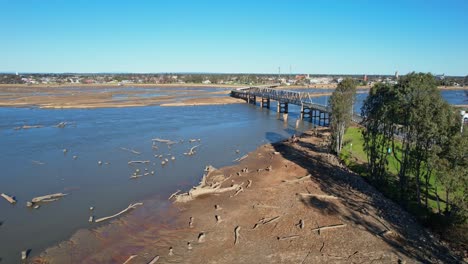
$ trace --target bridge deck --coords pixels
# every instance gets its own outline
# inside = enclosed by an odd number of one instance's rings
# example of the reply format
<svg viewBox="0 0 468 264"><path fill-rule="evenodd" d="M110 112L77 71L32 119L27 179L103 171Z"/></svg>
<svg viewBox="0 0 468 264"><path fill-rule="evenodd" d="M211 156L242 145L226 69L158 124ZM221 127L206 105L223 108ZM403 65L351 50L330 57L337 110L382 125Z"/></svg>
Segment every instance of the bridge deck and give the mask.
<svg viewBox="0 0 468 264"><path fill-rule="evenodd" d="M290 90L274 89L279 85L273 85L271 86L243 87L232 91L230 95L236 96L243 95L244 97L253 96L265 98L277 101L283 103L294 104L302 107L306 107L311 109L318 110L324 113L331 113L331 106L314 103L312 99L314 96L312 93L291 91ZM353 114L353 121L359 123L362 119L359 115Z"/></svg>

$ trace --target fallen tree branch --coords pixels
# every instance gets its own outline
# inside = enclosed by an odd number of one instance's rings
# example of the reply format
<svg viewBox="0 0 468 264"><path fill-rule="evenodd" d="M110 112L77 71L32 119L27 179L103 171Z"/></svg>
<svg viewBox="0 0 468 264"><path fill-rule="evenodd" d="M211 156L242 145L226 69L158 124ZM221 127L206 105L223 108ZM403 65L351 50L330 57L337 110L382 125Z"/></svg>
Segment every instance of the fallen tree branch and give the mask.
<svg viewBox="0 0 468 264"><path fill-rule="evenodd" d="M130 262L133 258L137 257L137 255L132 255L122 264L126 264Z"/></svg>
<svg viewBox="0 0 468 264"><path fill-rule="evenodd" d="M45 163L35 160L31 160L32 163L38 165L44 165Z"/></svg>
<svg viewBox="0 0 468 264"><path fill-rule="evenodd" d="M56 194L51 194L43 196L36 197L31 200L33 202L31 203L45 202L49 202L58 200L58 198L60 198L67 195L68 194L58 193L54 193Z"/></svg>
<svg viewBox="0 0 468 264"><path fill-rule="evenodd" d="M234 160L234 162L239 162L248 157L248 154L247 154L243 156Z"/></svg>
<svg viewBox="0 0 468 264"><path fill-rule="evenodd" d="M320 199L338 199L338 197L330 195L315 194L303 193L300 193L296 194L304 197L312 197Z"/></svg>
<svg viewBox="0 0 468 264"><path fill-rule="evenodd" d="M151 140L155 142L165 143L169 145L176 144L177 142L169 140L157 138L155 138Z"/></svg>
<svg viewBox="0 0 468 264"><path fill-rule="evenodd" d="M127 151L137 155L139 155L142 153L135 150L122 147L119 148L122 150Z"/></svg>
<svg viewBox="0 0 468 264"><path fill-rule="evenodd" d="M177 190L177 191L170 195L171 196L167 199L170 200L174 197L180 192L181 192L181 190Z"/></svg>
<svg viewBox="0 0 468 264"><path fill-rule="evenodd" d="M159 255L157 255L149 262L147 263L150 264L155 264L159 259L160 258Z"/></svg>
<svg viewBox="0 0 468 264"><path fill-rule="evenodd" d="M26 129L37 128L41 128L45 126L41 125L22 125L24 126L15 127L14 129L17 130Z"/></svg>
<svg viewBox="0 0 468 264"><path fill-rule="evenodd" d="M4 193L3 192L0 196L2 197L10 203L13 204L17 203L16 202L15 198L12 196L10 196Z"/></svg>
<svg viewBox="0 0 468 264"><path fill-rule="evenodd" d="M94 221L97 223L111 219L116 217L128 211L137 207L138 206L143 205L143 203L134 203L136 204L131 204L125 209L116 214L110 216L97 219Z"/></svg>
<svg viewBox="0 0 468 264"><path fill-rule="evenodd" d="M149 160L145 160L143 161L130 161L129 160L128 165L137 164L147 164L151 162Z"/></svg>
<svg viewBox="0 0 468 264"><path fill-rule="evenodd" d="M215 187L208 186L204 187L196 187L192 188L189 192L179 194L174 196L175 200L175 202L180 202L184 203L192 200L201 195L213 194L227 192L233 191L238 189L241 185L242 184L235 184L230 187L221 188L221 186L219 185Z"/></svg>
<svg viewBox="0 0 468 264"><path fill-rule="evenodd" d="M299 235L289 235L291 236L277 237L278 240L282 240L293 239L300 237Z"/></svg>
<svg viewBox="0 0 468 264"><path fill-rule="evenodd" d="M277 206L274 206L268 205L259 204L251 206L254 208L270 208L277 209L281 207Z"/></svg>
<svg viewBox="0 0 468 264"><path fill-rule="evenodd" d="M335 224L337 225L332 225L319 227L317 228L311 229L312 233L314 231L318 231L319 235L322 230L333 229L339 228L346 227L346 224Z"/></svg>
<svg viewBox="0 0 468 264"><path fill-rule="evenodd" d="M282 216L275 216L277 217L273 217L268 219L263 218L258 221L254 226L252 229L256 229L259 225L265 225L276 221Z"/></svg>
<svg viewBox="0 0 468 264"><path fill-rule="evenodd" d="M237 190L234 195L230 196L232 197L237 196L239 193L244 191L243 187L241 185Z"/></svg>
<svg viewBox="0 0 468 264"><path fill-rule="evenodd" d="M295 183L303 181L307 179L311 179L312 175L311 177L311 174L308 174L308 175L292 180L282 180L283 183Z"/></svg>

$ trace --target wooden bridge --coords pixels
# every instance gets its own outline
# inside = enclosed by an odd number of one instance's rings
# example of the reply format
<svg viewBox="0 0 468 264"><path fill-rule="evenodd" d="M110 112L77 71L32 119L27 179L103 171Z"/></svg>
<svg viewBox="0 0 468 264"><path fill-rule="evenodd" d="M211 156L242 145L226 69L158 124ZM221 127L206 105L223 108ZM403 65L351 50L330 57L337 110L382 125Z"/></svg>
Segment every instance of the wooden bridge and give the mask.
<svg viewBox="0 0 468 264"><path fill-rule="evenodd" d="M256 105L257 98L261 98L260 107L270 108L271 100L276 101L277 105L277 112L286 114L285 116L287 119L288 108L289 104L297 105L300 106L300 119L308 119L313 122L323 126L329 126L331 115L331 108L327 105L318 104L313 102L314 94L306 92L299 92L287 90L277 89L278 85L271 85L269 86L256 86L239 88L231 91L231 95L232 97L244 99L248 103ZM359 122L363 119L357 115L353 115L353 122Z"/></svg>

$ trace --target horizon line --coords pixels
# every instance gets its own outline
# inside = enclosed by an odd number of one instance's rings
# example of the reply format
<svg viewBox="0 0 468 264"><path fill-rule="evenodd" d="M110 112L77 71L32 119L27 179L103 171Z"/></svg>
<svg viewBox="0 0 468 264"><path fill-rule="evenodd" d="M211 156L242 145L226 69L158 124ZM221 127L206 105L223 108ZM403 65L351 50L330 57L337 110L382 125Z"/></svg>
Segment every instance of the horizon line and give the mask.
<svg viewBox="0 0 468 264"><path fill-rule="evenodd" d="M317 75L340 76L360 76L358 75L366 76L394 76L396 73L390 74L386 74L380 73L376 74L356 73L297 73L257 73L235 72L173 72L169 71L165 72L38 72L30 71L32 72L6 71L0 71L0 74L57 74L62 75L69 74L86 75L109 74L200 74L223 75L230 75L228 74L237 75L280 75L284 76L289 75L303 75L307 74L312 76ZM447 77L464 77L468 75L447 75L444 73L440 74L436 74L431 72L423 72L425 73L429 73L435 76L443 75ZM404 74L399 74L402 76L408 74L412 72L418 72L416 71L412 71Z"/></svg>

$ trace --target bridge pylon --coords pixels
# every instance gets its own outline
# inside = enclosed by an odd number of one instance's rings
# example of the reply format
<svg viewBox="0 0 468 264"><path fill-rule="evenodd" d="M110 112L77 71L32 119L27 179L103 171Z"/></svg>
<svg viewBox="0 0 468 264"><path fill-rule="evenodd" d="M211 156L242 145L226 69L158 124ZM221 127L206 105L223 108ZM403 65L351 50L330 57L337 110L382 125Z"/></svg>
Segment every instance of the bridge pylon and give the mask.
<svg viewBox="0 0 468 264"><path fill-rule="evenodd" d="M285 102L277 101L277 112L280 113L288 113L288 103Z"/></svg>
<svg viewBox="0 0 468 264"><path fill-rule="evenodd" d="M260 107L262 108L266 107L265 108L269 109L270 107L270 100L271 99L267 98L262 97L261 100Z"/></svg>

